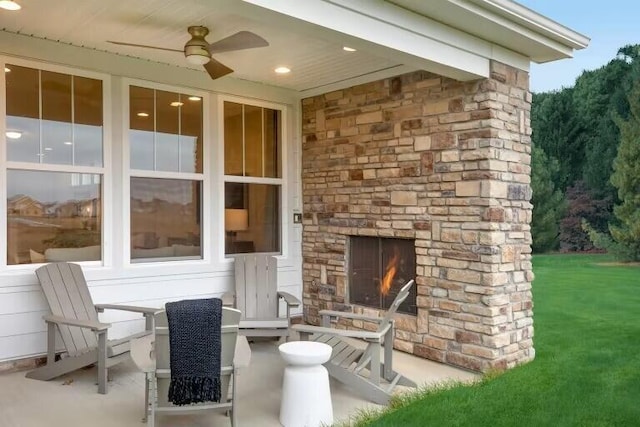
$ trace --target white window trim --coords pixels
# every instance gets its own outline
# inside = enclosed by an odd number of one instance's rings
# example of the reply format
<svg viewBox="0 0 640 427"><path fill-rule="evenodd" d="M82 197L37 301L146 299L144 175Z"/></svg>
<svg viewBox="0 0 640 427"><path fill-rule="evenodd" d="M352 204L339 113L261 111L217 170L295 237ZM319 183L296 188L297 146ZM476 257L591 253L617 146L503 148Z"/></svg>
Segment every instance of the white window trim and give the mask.
<svg viewBox="0 0 640 427"><path fill-rule="evenodd" d="M123 264L124 268L139 269L146 269L152 266L168 267L172 266L179 267L210 264L212 259L210 234L211 224L211 162L210 149L211 141L209 129L210 117L210 93L187 87L174 86L142 80L127 78L123 78L121 86L122 124L122 205L121 219L122 219ZM129 86L136 86L151 89L188 94L201 97L203 116L203 173L170 172L132 169L130 167L130 143L129 139L130 119ZM148 261L143 260L131 262L130 182L132 177L192 180L200 181L202 190L201 201L201 251L202 259L191 259L187 257L178 259L166 259L158 258Z"/></svg>
<svg viewBox="0 0 640 427"><path fill-rule="evenodd" d="M111 149L112 151L112 118L111 75L54 64L5 56L0 56L0 62L3 68L8 64L36 69L101 80L103 93L103 167L95 167L7 161L6 152L6 81L4 77L0 81L0 92L3 96L4 102L0 102L0 140L1 144L0 155L0 186L0 226L2 230L0 234L3 238L0 244L0 269L9 271L22 270L32 271L44 264L31 264L9 265L7 259L7 170L12 169L74 173L102 174L101 196L102 210L101 238L102 256L102 261L89 261L77 262L83 265L107 268L113 266L113 253L114 249L111 244L113 232L113 223L112 196L113 190Z"/></svg>
<svg viewBox="0 0 640 427"><path fill-rule="evenodd" d="M289 192L288 177L288 154L289 142L288 105L226 94L219 95L217 104L218 114L217 141L219 142L216 147L217 157L216 170L220 172L216 175L218 192L223 198L218 208L217 217L222 219L215 225L220 236L225 236L224 223L224 202L225 182L232 182L257 184L280 185L280 252L279 256L288 257L289 249L288 241L289 237L288 222L288 197ZM235 176L233 175L225 175L224 152L224 102L228 102L278 110L281 114L281 147L281 178ZM221 262L230 262L234 254L225 255L225 239L220 239L218 246Z"/></svg>

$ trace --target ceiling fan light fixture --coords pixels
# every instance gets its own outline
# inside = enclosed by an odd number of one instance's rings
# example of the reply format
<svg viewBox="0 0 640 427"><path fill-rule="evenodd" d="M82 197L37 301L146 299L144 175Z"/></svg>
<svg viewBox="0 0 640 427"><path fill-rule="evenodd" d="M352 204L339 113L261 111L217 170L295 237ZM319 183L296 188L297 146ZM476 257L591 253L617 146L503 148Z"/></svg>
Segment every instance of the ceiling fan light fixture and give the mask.
<svg viewBox="0 0 640 427"><path fill-rule="evenodd" d="M204 65L210 61L210 53L205 47L196 45L189 45L185 47L185 55L186 59L190 64L199 65Z"/></svg>
<svg viewBox="0 0 640 427"><path fill-rule="evenodd" d="M209 31L206 27L200 26L192 26L187 29L192 38L185 45L184 52L187 62L196 65L203 65L209 62L211 58L211 54L209 51L209 45L205 39L205 38Z"/></svg>

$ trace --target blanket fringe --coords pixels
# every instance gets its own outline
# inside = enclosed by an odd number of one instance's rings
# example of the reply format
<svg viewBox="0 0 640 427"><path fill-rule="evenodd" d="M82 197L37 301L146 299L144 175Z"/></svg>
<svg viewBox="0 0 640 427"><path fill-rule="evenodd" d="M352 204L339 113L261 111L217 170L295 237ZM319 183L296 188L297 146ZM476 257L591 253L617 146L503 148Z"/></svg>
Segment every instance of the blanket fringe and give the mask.
<svg viewBox="0 0 640 427"><path fill-rule="evenodd" d="M169 401L176 405L185 405L206 402L220 402L221 396L221 389L220 378L202 377L179 377L171 379L168 396Z"/></svg>

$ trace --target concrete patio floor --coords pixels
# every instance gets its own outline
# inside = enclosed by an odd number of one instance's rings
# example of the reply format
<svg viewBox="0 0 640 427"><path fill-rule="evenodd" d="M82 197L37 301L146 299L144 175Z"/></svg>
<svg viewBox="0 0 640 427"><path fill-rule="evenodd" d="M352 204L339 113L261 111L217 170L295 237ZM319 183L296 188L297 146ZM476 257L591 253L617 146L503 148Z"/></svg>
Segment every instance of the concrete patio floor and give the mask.
<svg viewBox="0 0 640 427"><path fill-rule="evenodd" d="M26 379L24 371L0 375L0 427L80 426L105 427L139 427L143 425L142 420L144 401L144 377L130 361L110 369L109 391L107 395L98 395L95 383L95 368L84 369L48 382ZM250 366L241 370L238 376L238 395L236 407L239 426L279 426L279 411L284 363L280 357L276 341L251 343L252 354ZM394 368L421 385L453 380L469 381L478 378L477 374L418 358L395 350L394 355ZM331 380L331 388L335 422L345 422L360 409L378 406L369 402L341 383ZM229 418L220 413L211 412L195 416L160 416L156 425L178 427L230 426ZM401 386L396 390L407 390Z"/></svg>

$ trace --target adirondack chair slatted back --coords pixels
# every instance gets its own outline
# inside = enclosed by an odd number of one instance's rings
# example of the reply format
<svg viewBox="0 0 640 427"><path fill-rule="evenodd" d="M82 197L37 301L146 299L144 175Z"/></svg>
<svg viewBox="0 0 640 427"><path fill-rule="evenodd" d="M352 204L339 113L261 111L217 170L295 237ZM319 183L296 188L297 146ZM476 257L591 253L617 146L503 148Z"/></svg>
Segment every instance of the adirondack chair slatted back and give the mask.
<svg viewBox="0 0 640 427"><path fill-rule="evenodd" d="M98 321L98 316L82 271L79 265L71 263L60 262L46 265L36 269L36 275L40 283L52 314L71 319L89 320ZM57 325L66 349L70 356L74 356L95 348L97 344L96 334L89 329L62 325Z"/></svg>
<svg viewBox="0 0 640 427"><path fill-rule="evenodd" d="M271 255L259 254L252 254L250 255L240 255L235 258L235 274L236 306L242 313L242 320L259 319L269 319L275 317L278 309L277 282L277 259Z"/></svg>
<svg viewBox="0 0 640 427"><path fill-rule="evenodd" d="M155 345L154 343L156 362L157 394L157 403L159 407L166 407L175 406L167 400L170 381L170 350L168 325L166 312L163 310L155 314ZM240 311L235 309L224 307L222 315L221 348L221 377L222 403L227 400L231 376L233 372L233 362L240 318Z"/></svg>
<svg viewBox="0 0 640 427"><path fill-rule="evenodd" d="M412 279L402 287L398 294L387 311L383 319L379 324L378 331L382 331L392 321L395 314L398 308L404 301L408 296L411 288L415 283L413 279Z"/></svg>

